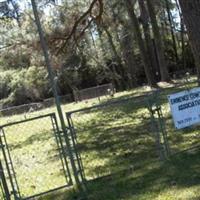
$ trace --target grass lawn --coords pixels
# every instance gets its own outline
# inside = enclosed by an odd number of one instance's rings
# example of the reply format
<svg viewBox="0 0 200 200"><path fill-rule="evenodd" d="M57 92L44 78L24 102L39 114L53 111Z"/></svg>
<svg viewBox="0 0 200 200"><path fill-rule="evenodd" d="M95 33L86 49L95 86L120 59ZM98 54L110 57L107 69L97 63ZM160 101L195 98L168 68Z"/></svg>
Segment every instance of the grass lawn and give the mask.
<svg viewBox="0 0 200 200"><path fill-rule="evenodd" d="M99 109L93 109L88 112L85 111L72 114L72 118L77 131L78 148L81 153L86 174L88 190L88 199L95 200L200 200L200 149L196 148L176 154L178 152L198 145L200 137L198 132L199 126L176 131L172 121L167 100L167 95L184 89L184 87L164 89L160 94L160 100L166 125L171 151L174 155L169 159L163 162L159 161L157 152L155 146L155 138L149 113L146 107L147 103L147 97L136 98L136 96L144 94L148 91L144 88L139 88L127 92L117 93L113 99L103 98L101 103L127 98L131 98L129 100ZM48 190L66 183L59 158L50 120L45 118L44 120L34 121L24 124L11 127L6 130L7 138L14 164L20 188L24 197ZM80 195L71 189L65 189L40 198L44 200L67 200L80 199ZM10 122L43 114L54 112L56 108L52 107L38 112L31 113L27 115L18 115L10 117L4 117L0 118L0 124L4 124ZM95 98L86 102L74 103L63 105L64 112L91 106L99 103Z"/></svg>

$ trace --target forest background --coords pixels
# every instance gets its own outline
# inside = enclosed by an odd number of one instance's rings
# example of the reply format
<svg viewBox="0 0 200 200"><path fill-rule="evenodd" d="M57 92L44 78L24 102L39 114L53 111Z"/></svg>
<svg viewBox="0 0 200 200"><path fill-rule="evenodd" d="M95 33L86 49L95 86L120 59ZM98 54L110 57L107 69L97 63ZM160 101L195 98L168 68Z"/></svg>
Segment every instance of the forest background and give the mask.
<svg viewBox="0 0 200 200"><path fill-rule="evenodd" d="M38 1L39 13L44 29L45 35L48 43L50 56L52 61L54 73L56 74L58 87L59 91L59 95L72 94L77 90L107 83L112 83L117 91L128 90L143 85L147 85L157 87L157 83L161 81L166 82L170 82L173 78L177 78L188 72L198 74L197 62L195 63L195 57L190 46L188 35L182 11L180 6L178 0L114 0L110 1L98 0L44 0ZM10 0L0 0L0 7L0 104L2 108L33 102L41 101L52 96L52 92L48 80L48 76L32 11L31 5L29 1Z"/></svg>

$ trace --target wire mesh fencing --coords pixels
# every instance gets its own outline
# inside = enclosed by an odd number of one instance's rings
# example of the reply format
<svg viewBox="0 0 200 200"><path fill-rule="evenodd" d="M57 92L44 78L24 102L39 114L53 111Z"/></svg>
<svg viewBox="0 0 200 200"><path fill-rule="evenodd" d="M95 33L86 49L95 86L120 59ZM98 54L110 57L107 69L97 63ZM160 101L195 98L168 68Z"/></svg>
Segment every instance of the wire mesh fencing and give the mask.
<svg viewBox="0 0 200 200"><path fill-rule="evenodd" d="M190 150L194 150L200 147L200 145L199 124L193 125L189 127L181 129L177 129L174 123L171 111L169 102L168 101L168 95L183 91L188 89L189 88L184 85L183 86L170 89L164 90L160 92L159 97L160 104L162 107L162 114L163 114L162 118L165 124L165 130L167 133L167 140L169 144L170 150L171 155ZM197 83L193 83L190 87L195 87Z"/></svg>
<svg viewBox="0 0 200 200"><path fill-rule="evenodd" d="M86 179L89 180L115 173L129 169L136 169L142 166L147 166L151 163L158 160L164 160L168 157L181 152L193 150L200 147L200 137L198 131L200 124L179 130L175 128L168 100L168 95L185 90L187 88L183 83L183 85L154 91L142 96L112 101L112 100L98 105L66 113L68 119L77 144L77 148L81 155ZM191 83L190 87L195 87L197 83Z"/></svg>
<svg viewBox="0 0 200 200"><path fill-rule="evenodd" d="M48 192L69 186L71 183L71 178L68 165L67 152L65 154L66 149L62 140L61 132L59 130L56 118L54 113L37 117L17 122L5 125L1 127L0 144L1 142L1 158L10 194L10 198L15 200L19 198L27 199L35 197Z"/></svg>
<svg viewBox="0 0 200 200"><path fill-rule="evenodd" d="M6 178L2 164L2 163L0 159L0 199L5 200L10 200L10 195L7 183Z"/></svg>
<svg viewBox="0 0 200 200"><path fill-rule="evenodd" d="M113 83L108 83L110 84L106 84L93 87L80 90L76 91L74 91L74 95L75 101L81 101L90 99L94 98L98 98L100 100L101 97L104 96L113 96L115 92L115 90L112 84Z"/></svg>
<svg viewBox="0 0 200 200"><path fill-rule="evenodd" d="M144 169L149 168L152 164L165 159L166 157L183 151L194 150L200 146L199 141L200 137L198 133L199 125L193 126L179 130L176 130L173 122L169 104L167 99L168 95L187 89L185 86L178 86L152 92L136 97L128 97L130 98L119 97L115 99L105 99L100 104L66 113L68 125L67 132L70 136L70 143L73 148L73 154L75 162L77 166L77 175L82 180L92 180L109 175L120 173L125 171L130 174L137 169ZM5 125L0 127L0 145L1 149L0 158L0 190L6 199L5 182L2 177L5 177L10 197L16 200L19 196L23 199L28 199L43 194L47 191L53 191L71 185L73 178L70 174L71 169L68 165L68 154L64 134L59 129L55 114L53 113L37 117L34 117ZM190 85L194 87L197 85Z"/></svg>
<svg viewBox="0 0 200 200"><path fill-rule="evenodd" d="M167 146L168 155L172 155L186 151L194 150L194 151L199 148L200 148L200 137L198 132L199 126L199 124L193 125L189 127L181 129L177 129L174 122L172 115L172 112L170 108L169 97L169 95L175 94L184 91L188 91L192 88L194 88L198 86L197 82L195 81L191 81L193 82L185 82L181 84L176 86L158 90L153 96L154 96L151 100L151 107L155 106L155 103L159 109L159 111L157 114L156 118L158 122L158 125L157 130L159 130L164 135Z"/></svg>
<svg viewBox="0 0 200 200"><path fill-rule="evenodd" d="M87 180L92 180L104 176L128 170L133 170L149 164L159 160L159 155L163 145L160 139L160 146L156 145L157 135L154 131L154 127L156 122L152 122L150 114L146 106L147 104L147 96L137 98L132 98L109 102L95 106L66 113L72 132L77 143L77 151L81 154L84 171L85 176Z"/></svg>

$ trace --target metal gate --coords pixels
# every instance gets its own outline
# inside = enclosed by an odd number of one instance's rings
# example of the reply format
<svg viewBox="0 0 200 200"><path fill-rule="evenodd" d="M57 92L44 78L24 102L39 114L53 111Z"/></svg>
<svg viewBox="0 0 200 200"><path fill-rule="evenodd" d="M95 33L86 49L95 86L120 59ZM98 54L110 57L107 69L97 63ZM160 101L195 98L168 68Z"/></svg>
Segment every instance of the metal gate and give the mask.
<svg viewBox="0 0 200 200"><path fill-rule="evenodd" d="M80 165L82 171L84 167L83 177L87 180L93 180L102 177L121 172L122 171L130 171L133 169L144 167L144 166L159 160L160 152L164 150L164 144L162 135L160 135L160 146L157 145L157 133L152 127L152 120L148 108L141 116L140 111L146 104L146 100L143 96L138 98L131 98L108 102L90 107L72 111L66 113L71 136L76 148L76 152L80 153L82 158Z"/></svg>
<svg viewBox="0 0 200 200"><path fill-rule="evenodd" d="M55 113L41 116L5 125L0 127L0 136L1 158L0 168L1 176L1 184L4 198L17 200L20 199L31 199L72 185L72 180L68 163L68 153L65 141L65 136L59 128Z"/></svg>

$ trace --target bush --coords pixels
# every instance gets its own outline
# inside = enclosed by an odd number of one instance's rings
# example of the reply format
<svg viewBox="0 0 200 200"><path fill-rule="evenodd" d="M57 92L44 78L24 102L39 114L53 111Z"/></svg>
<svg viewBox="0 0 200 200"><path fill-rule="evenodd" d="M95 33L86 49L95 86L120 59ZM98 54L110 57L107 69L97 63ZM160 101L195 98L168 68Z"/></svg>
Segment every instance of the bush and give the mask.
<svg viewBox="0 0 200 200"><path fill-rule="evenodd" d="M0 84L1 86L0 99L7 98L7 100L3 100L4 104L11 106L14 105L19 105L35 101L40 101L48 96L49 89L47 77L47 72L45 68L43 67L38 67L32 66L27 69L17 70L13 70L2 72L0 74Z"/></svg>
<svg viewBox="0 0 200 200"><path fill-rule="evenodd" d="M6 98L10 95L9 94L11 91L10 83L12 79L12 75L13 71L7 71L5 72L0 72L0 99Z"/></svg>
<svg viewBox="0 0 200 200"><path fill-rule="evenodd" d="M35 100L39 100L43 99L48 96L49 88L47 77L48 76L47 71L44 67L40 67L32 66L26 71L25 78L25 82L26 90L27 90L29 94L29 98L33 101Z"/></svg>
<svg viewBox="0 0 200 200"><path fill-rule="evenodd" d="M28 54L24 52L20 52L19 50L13 50L8 53L7 52L2 55L2 58L0 63L4 66L4 68L8 69L12 69L27 68L30 66L30 61L29 56Z"/></svg>
<svg viewBox="0 0 200 200"><path fill-rule="evenodd" d="M12 79L10 83L11 91L10 95L9 96L9 103L15 105L24 104L22 103L27 103L26 93L25 78L26 70L16 70L12 75Z"/></svg>

